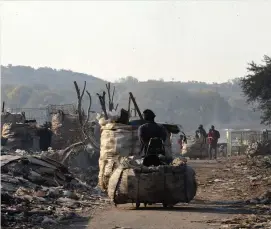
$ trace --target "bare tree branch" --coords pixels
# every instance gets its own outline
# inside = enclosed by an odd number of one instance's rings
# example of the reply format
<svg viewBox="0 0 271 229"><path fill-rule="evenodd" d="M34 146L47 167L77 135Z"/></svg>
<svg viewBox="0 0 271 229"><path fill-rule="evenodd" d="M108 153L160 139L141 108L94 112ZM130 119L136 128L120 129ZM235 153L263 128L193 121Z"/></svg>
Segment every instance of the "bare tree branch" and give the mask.
<svg viewBox="0 0 271 229"><path fill-rule="evenodd" d="M135 110L135 114L137 112L141 120L143 120L143 117L139 108L133 95L132 92L129 92L130 97L132 102L133 102Z"/></svg>
<svg viewBox="0 0 271 229"><path fill-rule="evenodd" d="M108 99L109 111L111 111L111 89L110 91L111 87L110 83L107 83L106 86L108 94Z"/></svg>
<svg viewBox="0 0 271 229"><path fill-rule="evenodd" d="M131 98L129 94L128 108L129 115L129 119L131 116Z"/></svg>
<svg viewBox="0 0 271 229"><path fill-rule="evenodd" d="M77 107L78 114L79 118L79 122L82 127L83 125L83 118L82 105L82 101L86 87L86 82L85 80L84 85L82 93L80 93L80 88L79 88L77 83L75 80L74 83L77 95L78 102Z"/></svg>
<svg viewBox="0 0 271 229"><path fill-rule="evenodd" d="M103 91L103 95L100 95L98 92L97 95L99 99L102 110L104 112L105 118L106 119L108 119L108 115L106 110L105 95L106 95L105 91Z"/></svg>
<svg viewBox="0 0 271 229"><path fill-rule="evenodd" d="M111 91L111 83L109 82L110 83L106 83L106 87L108 96L108 109L110 112L114 110L117 110L117 106L114 105L115 88L115 87L114 85L113 92L112 94Z"/></svg>
<svg viewBox="0 0 271 229"><path fill-rule="evenodd" d="M91 110L92 100L90 93L86 90L86 92L89 98L89 105L88 110L87 117L84 124L83 128L85 129L86 124L89 122L90 114Z"/></svg>
<svg viewBox="0 0 271 229"><path fill-rule="evenodd" d="M84 81L84 86L81 96L81 101L83 97L85 92L86 86L86 81Z"/></svg>
<svg viewBox="0 0 271 229"><path fill-rule="evenodd" d="M64 163L69 156L72 151L72 148L79 146L84 145L84 142L80 141L82 142L78 142L73 144L66 148L62 151L60 151L61 163L64 164Z"/></svg>
<svg viewBox="0 0 271 229"><path fill-rule="evenodd" d="M111 101L112 103L113 104L114 104L114 100L115 90L115 85L114 87Z"/></svg>
<svg viewBox="0 0 271 229"><path fill-rule="evenodd" d="M90 134L92 133L86 133L86 126L89 120L92 101L90 93L87 91L86 90L86 81L84 82L84 86L81 94L80 91L80 90L76 81L74 81L74 83L77 95L78 103L78 107L77 105L79 123L81 128L82 135L83 141L82 139L83 144L91 144L92 147L97 151L98 151L100 146L96 143L95 138ZM89 104L87 117L85 121L84 123L83 121L85 116L84 111L82 107L82 101L85 91L88 95L89 99ZM104 91L103 97L105 97L105 93ZM66 159L68 157L67 155Z"/></svg>

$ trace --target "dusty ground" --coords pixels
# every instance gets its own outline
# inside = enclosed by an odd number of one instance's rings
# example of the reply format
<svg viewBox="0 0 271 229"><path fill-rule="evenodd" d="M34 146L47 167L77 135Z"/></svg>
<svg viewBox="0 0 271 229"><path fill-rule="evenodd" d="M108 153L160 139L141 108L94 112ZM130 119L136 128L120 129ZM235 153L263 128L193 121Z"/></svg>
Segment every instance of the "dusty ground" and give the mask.
<svg viewBox="0 0 271 229"><path fill-rule="evenodd" d="M240 228L271 228L271 205L266 203L258 204L260 200L252 202L248 200L260 195L271 186L271 175L270 170L262 167L250 171L250 165L246 164L245 159L239 158L233 158L228 161L189 161L188 163L196 170L199 186L196 198L190 204L180 204L171 209L163 209L161 205L149 206L146 208L142 207L137 211L131 204L127 205L121 205L116 208L111 206L104 210L98 210L90 220L86 219L69 225L70 228L87 229L111 229L115 228L148 229L179 229L183 228L190 229Z"/></svg>

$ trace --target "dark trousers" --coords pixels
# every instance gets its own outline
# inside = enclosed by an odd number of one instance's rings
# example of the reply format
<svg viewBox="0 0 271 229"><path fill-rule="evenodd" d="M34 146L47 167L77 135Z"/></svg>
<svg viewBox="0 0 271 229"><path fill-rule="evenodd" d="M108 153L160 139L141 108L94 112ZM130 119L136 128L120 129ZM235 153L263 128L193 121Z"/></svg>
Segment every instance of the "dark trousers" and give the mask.
<svg viewBox="0 0 271 229"><path fill-rule="evenodd" d="M209 151L208 149L209 160L212 160L213 158L216 159L217 157L217 145L209 144ZM213 151L214 149L214 153L213 155Z"/></svg>

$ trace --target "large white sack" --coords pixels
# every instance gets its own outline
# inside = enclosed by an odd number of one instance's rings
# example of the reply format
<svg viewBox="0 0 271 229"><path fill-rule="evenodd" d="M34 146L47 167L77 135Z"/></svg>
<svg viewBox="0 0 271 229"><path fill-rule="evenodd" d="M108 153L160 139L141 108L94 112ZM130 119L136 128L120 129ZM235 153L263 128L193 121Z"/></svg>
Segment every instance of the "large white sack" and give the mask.
<svg viewBox="0 0 271 229"><path fill-rule="evenodd" d="M116 204L122 204L134 202L145 203L147 202L152 203L157 203L176 204L180 202L190 202L196 194L197 188L197 183L195 177L195 171L189 166L184 164L175 166L169 165L154 167L148 167L137 165L132 161L128 162L123 161L117 169L113 173L109 180L108 188L107 190L109 198Z"/></svg>
<svg viewBox="0 0 271 229"><path fill-rule="evenodd" d="M124 157L131 156L139 156L143 153L141 151L140 142L138 136L138 127L127 125L116 123L109 123L101 127L101 132L100 159L104 159L113 157L117 155ZM166 156L171 158L172 154L170 139L170 135L168 133L168 137L165 143Z"/></svg>
<svg viewBox="0 0 271 229"><path fill-rule="evenodd" d="M121 160L119 156L118 158L116 155L116 157L109 159L104 160L100 159L99 162L99 170L98 181L98 185L102 190L106 190L107 188L108 183L111 176L114 170L118 167Z"/></svg>
<svg viewBox="0 0 271 229"><path fill-rule="evenodd" d="M119 156L125 157L134 155L138 155L140 152L140 146L137 134L137 128L127 125L116 123L109 123L101 127L101 134L100 155L100 159L106 159L111 158L118 155Z"/></svg>
<svg viewBox="0 0 271 229"><path fill-rule="evenodd" d="M187 142L187 144L184 144L182 151L182 156L188 157L191 158L196 158L207 157L208 155L208 145L206 141L205 141L201 138L198 139L194 137L188 137Z"/></svg>
<svg viewBox="0 0 271 229"><path fill-rule="evenodd" d="M102 190L106 189L108 184L109 179L112 174L117 167L120 162L122 158L133 156L139 157L142 155L140 143L138 136L138 127L117 123L104 123L101 127L100 151L99 166L100 171L99 174L99 185ZM166 157L171 157L172 155L170 140L170 135L168 135L168 138L165 143ZM99 124L103 123L102 120L99 120Z"/></svg>

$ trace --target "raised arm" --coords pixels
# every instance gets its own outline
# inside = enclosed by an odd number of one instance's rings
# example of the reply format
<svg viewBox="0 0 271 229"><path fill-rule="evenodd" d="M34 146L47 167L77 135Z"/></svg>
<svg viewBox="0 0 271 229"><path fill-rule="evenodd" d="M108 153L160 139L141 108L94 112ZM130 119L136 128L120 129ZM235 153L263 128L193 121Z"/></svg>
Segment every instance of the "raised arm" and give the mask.
<svg viewBox="0 0 271 229"><path fill-rule="evenodd" d="M167 132L164 126L162 125L160 125L161 129L161 137L164 142L166 141L168 133Z"/></svg>

